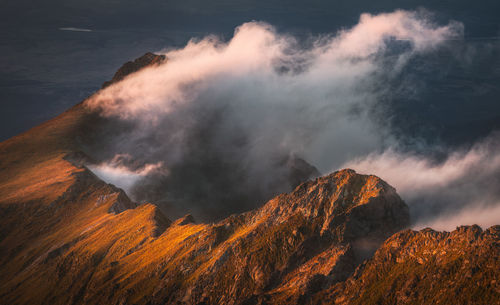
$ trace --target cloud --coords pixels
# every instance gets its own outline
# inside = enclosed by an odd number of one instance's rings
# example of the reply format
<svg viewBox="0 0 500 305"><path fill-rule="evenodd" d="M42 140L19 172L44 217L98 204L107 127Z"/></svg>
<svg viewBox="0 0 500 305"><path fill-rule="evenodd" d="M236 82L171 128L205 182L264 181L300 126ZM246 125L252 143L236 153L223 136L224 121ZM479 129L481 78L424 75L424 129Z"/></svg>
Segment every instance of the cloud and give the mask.
<svg viewBox="0 0 500 305"><path fill-rule="evenodd" d="M457 227L463 225L470 225L479 224L484 230L494 225L498 225L500 221L500 203L495 203L495 204L484 206L480 204L471 204L471 207L468 207L453 213L446 213L433 219L424 219L420 222L418 222L412 227L417 230L429 227L433 228L434 230L451 231Z"/></svg>
<svg viewBox="0 0 500 305"><path fill-rule="evenodd" d="M90 29L81 28L69 27L62 27L60 28L59 29L59 30L63 31L67 31L84 32L92 32L92 30Z"/></svg>
<svg viewBox="0 0 500 305"><path fill-rule="evenodd" d="M343 166L352 168L360 172L378 175L396 188L398 192L407 202L410 206L415 227L430 226L437 229L451 230L462 224L479 224L485 228L500 221L500 214L494 212L500 209L500 155L500 142L498 133L494 133L469 149L450 152L444 160L438 161L427 156L417 156L410 153L397 152L391 149L379 154L373 154L347 162Z"/></svg>
<svg viewBox="0 0 500 305"><path fill-rule="evenodd" d="M154 173L162 175L167 175L168 171L164 166L162 162L158 162L154 164L145 164L132 170L130 166L125 166L125 162L129 161L130 163L132 157L127 154L117 154L110 161L96 165L88 165L88 168L100 178L109 183L113 184L127 192L130 192L133 186L139 181L145 177Z"/></svg>
<svg viewBox="0 0 500 305"><path fill-rule="evenodd" d="M350 105L358 99L362 100L367 96L351 97L355 85L360 85L363 77L369 76L381 68L377 59L398 41L406 48L396 55L393 63L402 64L411 54L432 50L449 38L460 37L462 30L461 24L453 22L445 26L437 26L415 12L397 11L393 13L376 15L363 14L356 26L333 35L317 38L310 42L312 48L301 48L294 37L276 33L272 26L259 22L252 22L241 25L235 31L234 37L226 44L212 35L200 41L191 40L185 48L167 52L168 64L154 69L146 69L101 92L87 102L91 107L100 109L106 115L155 121L158 117L175 110L180 104L198 102L200 95L208 90L220 89L218 93L234 93L229 90L238 89L237 95L245 98L246 94L257 95L268 98L263 102L270 104L290 104L295 103L329 105L333 104ZM346 101L336 98L331 94L341 94L350 97ZM276 73L281 69L290 73ZM244 100L246 104L259 102ZM309 96L308 101L303 98Z"/></svg>
<svg viewBox="0 0 500 305"><path fill-rule="evenodd" d="M383 121L385 113L379 102L385 94L385 82L395 79L412 57L432 52L451 38L461 37L463 29L461 24L454 22L444 25L434 24L425 12L399 11L377 15L363 14L357 25L334 34L300 40L290 35L279 33L269 24L258 22L245 23L237 28L232 39L226 42L214 36L191 41L183 48L164 52L168 59L166 64L145 69L95 94L85 104L116 124L109 124L105 146L96 148L102 161L111 159L116 152L128 153L139 164L163 163L171 173L164 179L144 179L131 189L136 199L161 201L180 210L195 210L200 214L218 215L249 210L276 193L291 190L286 178L290 173L290 163L302 158L317 166L323 172L336 168L347 161L393 145L396 141L389 125Z"/></svg>

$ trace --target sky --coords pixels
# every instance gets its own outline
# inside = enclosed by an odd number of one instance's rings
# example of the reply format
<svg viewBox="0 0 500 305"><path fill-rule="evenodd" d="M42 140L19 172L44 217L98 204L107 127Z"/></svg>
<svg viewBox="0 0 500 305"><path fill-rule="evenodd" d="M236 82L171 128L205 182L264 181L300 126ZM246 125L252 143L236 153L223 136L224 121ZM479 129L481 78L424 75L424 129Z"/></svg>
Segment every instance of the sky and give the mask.
<svg viewBox="0 0 500 305"><path fill-rule="evenodd" d="M485 134L499 121L496 99L498 88L494 84L498 82L500 73L498 43L490 38L500 36L499 19L497 15L500 6L496 0L466 1L419 1L415 0L397 1L368 1L364 0L346 1L220 1L162 1L158 0L140 1L123 0L105 1L63 1L1 0L0 7L0 100L2 108L0 115L0 140L4 140L46 120L84 99L99 88L102 83L110 78L120 65L147 52L182 46L192 37L200 37L213 33L229 39L237 25L254 20L268 22L280 31L293 32L299 35L332 33L355 24L362 12L375 13L392 11L396 9L412 9L425 8L436 13L438 19L445 21L451 19L463 22L465 26L465 36L470 40L470 44L480 44L490 52L490 57L482 55L485 62L476 63L474 72L457 66L441 74L430 73L432 87L421 100L442 99L443 90L450 86L469 87L470 100L460 101L460 106L453 105L453 109L431 109L432 102L426 102L424 106L411 101L406 104L400 103L401 111L411 115L410 122L418 125L421 120L427 120L451 141L460 141ZM440 113L422 119L421 109L437 112L448 111L447 122L441 122ZM483 77L470 84L470 73L480 73ZM449 63L444 62L445 68L449 68ZM452 132L458 128L461 132Z"/></svg>

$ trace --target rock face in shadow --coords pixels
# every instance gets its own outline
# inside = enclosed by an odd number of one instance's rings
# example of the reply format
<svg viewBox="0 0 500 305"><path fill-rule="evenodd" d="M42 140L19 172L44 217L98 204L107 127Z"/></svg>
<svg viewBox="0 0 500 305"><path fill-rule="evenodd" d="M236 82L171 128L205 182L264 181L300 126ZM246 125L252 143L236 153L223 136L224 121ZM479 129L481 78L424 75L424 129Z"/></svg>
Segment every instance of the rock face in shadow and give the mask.
<svg viewBox="0 0 500 305"><path fill-rule="evenodd" d="M315 178L321 176L321 174L316 167L313 166L306 161L297 157L289 158L286 165L288 169L289 175L288 179L291 187L293 189L302 183L312 178Z"/></svg>
<svg viewBox="0 0 500 305"><path fill-rule="evenodd" d="M127 76L144 68L150 66L158 65L166 60L166 55L158 55L148 52L133 61L130 61L122 65L114 75L112 79L109 81L104 82L101 88L105 88L109 86L114 83L119 82Z"/></svg>

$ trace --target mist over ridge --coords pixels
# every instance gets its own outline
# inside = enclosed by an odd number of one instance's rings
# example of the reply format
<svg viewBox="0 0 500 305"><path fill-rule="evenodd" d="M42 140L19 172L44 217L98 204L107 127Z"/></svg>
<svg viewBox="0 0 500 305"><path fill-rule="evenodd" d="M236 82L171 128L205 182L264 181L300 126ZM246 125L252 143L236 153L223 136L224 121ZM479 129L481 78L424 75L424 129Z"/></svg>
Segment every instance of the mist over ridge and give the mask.
<svg viewBox="0 0 500 305"><path fill-rule="evenodd" d="M407 67L416 59L425 62L425 58L437 52L449 52L450 42L461 40L464 26L454 20L444 25L433 23L431 12L398 11L376 15L362 14L357 25L333 34L299 39L289 34L278 32L271 25L261 22L249 22L238 27L230 40L226 42L215 36L192 40L183 48L165 51L166 63L145 69L99 92L86 102L88 106L99 111L105 117L126 126L118 137L107 139L108 145L100 152L103 163L93 167L95 173L119 186L122 178L128 181L122 185L134 199L164 202L173 214L187 211L200 215L239 212L252 208L280 192L290 191L290 185L285 181L290 172L287 166L297 158L306 160L324 173L346 166L371 174L376 174L399 188L419 221L438 211L450 212L454 190L449 190L450 196L437 196L438 191L429 193L430 185L448 185L448 177L428 170L437 162L433 157L412 153L397 134L391 121L391 108L385 101L396 91L400 94L410 94L423 88L406 80ZM458 214L464 207L484 202L483 193L471 195L456 205ZM456 160L470 155L444 151L444 160ZM438 167L456 171L460 163L448 161ZM427 188L413 182L412 177L421 177L429 182ZM497 145L491 145L484 154L490 155L497 150ZM423 143L431 153L435 148ZM487 162L488 158L480 158L477 163ZM488 196L496 198L496 193L488 192ZM423 166L406 166L412 162ZM494 205L489 198L486 206ZM155 169L146 173L145 168Z"/></svg>

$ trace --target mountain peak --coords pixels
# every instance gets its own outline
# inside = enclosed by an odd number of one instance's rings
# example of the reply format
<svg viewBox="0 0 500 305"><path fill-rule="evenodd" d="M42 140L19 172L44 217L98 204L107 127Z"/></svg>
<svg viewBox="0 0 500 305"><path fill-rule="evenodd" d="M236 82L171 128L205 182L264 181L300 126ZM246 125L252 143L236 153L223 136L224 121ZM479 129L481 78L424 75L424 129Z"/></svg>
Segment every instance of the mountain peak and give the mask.
<svg viewBox="0 0 500 305"><path fill-rule="evenodd" d="M122 80L127 76L140 70L145 67L159 65L166 60L166 55L159 55L149 52L148 52L133 61L127 62L120 67L114 75L112 79L103 83L102 89Z"/></svg>
<svg viewBox="0 0 500 305"><path fill-rule="evenodd" d="M394 188L376 176L357 174L353 169L344 169L302 184L289 194L283 194L270 201L261 209L256 218L261 219L271 216L280 221L300 211L306 217L312 221L321 223L321 234L331 231L341 223L346 226L348 236L354 237L360 234L369 233L373 235L379 234L384 235L399 230L409 224L409 209L396 192Z"/></svg>

